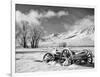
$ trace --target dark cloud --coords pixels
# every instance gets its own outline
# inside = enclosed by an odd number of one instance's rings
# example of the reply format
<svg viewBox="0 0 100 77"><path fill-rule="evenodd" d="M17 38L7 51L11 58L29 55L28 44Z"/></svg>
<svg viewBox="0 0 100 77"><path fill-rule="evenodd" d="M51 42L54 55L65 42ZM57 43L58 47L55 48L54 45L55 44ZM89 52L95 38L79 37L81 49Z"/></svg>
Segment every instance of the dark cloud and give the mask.
<svg viewBox="0 0 100 77"><path fill-rule="evenodd" d="M35 5L20 4L16 4L16 21L25 20L29 22L31 22L35 24L41 25L46 31L46 32L51 33L55 32L55 33L59 32L63 32L73 30L74 27L76 22L78 22L84 18L88 17L89 19L92 16L94 16L94 9L92 8L85 8L81 7L83 8L79 7L81 8L75 7L65 7L55 6L51 6ZM94 22L94 19L90 19L93 20Z"/></svg>

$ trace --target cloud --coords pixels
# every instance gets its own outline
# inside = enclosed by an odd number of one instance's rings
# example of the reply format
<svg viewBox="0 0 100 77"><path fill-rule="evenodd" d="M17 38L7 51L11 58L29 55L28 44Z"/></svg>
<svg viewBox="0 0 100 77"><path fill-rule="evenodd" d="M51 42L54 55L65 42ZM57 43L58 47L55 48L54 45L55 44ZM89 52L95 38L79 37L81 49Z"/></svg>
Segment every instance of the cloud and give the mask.
<svg viewBox="0 0 100 77"><path fill-rule="evenodd" d="M68 12L64 11L60 11L56 12L50 10L46 12L43 16L43 17L48 18L56 16L56 17L60 17L66 15L68 15Z"/></svg>
<svg viewBox="0 0 100 77"><path fill-rule="evenodd" d="M94 26L94 16L87 16L83 18L79 20L78 20L72 25L68 24L64 24L64 28L65 28L67 32L78 32L82 31L82 30L87 28L91 26L95 27Z"/></svg>
<svg viewBox="0 0 100 77"><path fill-rule="evenodd" d="M43 17L48 18L56 16L56 13L54 11L48 10L50 11L46 12L45 13L43 16Z"/></svg>
<svg viewBox="0 0 100 77"><path fill-rule="evenodd" d="M84 17L84 18L79 20L75 22L74 28L78 30L81 30L87 28L92 25L94 26L94 16L88 16Z"/></svg>
<svg viewBox="0 0 100 77"><path fill-rule="evenodd" d="M66 30L68 32L73 30L73 27L69 24L64 23L64 27Z"/></svg>
<svg viewBox="0 0 100 77"><path fill-rule="evenodd" d="M64 11L60 11L56 12L49 10L45 12L40 12L40 13L36 10L32 10L28 13L26 14L21 12L17 10L16 13L16 22L20 23L22 21L26 21L30 23L31 25L31 23L36 25L40 25L41 23L40 19L43 18L50 18L56 16L56 17L60 17L66 15L68 15L68 12Z"/></svg>
<svg viewBox="0 0 100 77"><path fill-rule="evenodd" d="M69 15L69 13L65 11L60 11L57 13L59 17L61 16L68 15Z"/></svg>
<svg viewBox="0 0 100 77"><path fill-rule="evenodd" d="M33 24L39 25L40 23L39 19L38 16L39 18L39 13L35 11L31 11L30 13L26 14L23 13L19 11L16 11L16 22L20 23L22 21L26 21Z"/></svg>

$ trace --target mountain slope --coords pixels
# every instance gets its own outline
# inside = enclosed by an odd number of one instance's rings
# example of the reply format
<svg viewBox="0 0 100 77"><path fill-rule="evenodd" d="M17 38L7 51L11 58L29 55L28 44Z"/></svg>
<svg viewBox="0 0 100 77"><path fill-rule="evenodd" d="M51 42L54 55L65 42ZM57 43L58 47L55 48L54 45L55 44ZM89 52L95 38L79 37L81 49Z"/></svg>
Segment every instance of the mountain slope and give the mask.
<svg viewBox="0 0 100 77"><path fill-rule="evenodd" d="M44 36L44 39L46 39L46 42L41 43L44 44L42 43L47 44L53 44L51 45L58 44L64 42L66 42L68 46L94 46L94 33L95 29L94 26L94 22L89 19L83 18L85 19L81 20L78 24L75 24L77 25L73 27L76 28L72 31L68 33L67 32L56 34L58 35L54 34L50 35L45 38Z"/></svg>

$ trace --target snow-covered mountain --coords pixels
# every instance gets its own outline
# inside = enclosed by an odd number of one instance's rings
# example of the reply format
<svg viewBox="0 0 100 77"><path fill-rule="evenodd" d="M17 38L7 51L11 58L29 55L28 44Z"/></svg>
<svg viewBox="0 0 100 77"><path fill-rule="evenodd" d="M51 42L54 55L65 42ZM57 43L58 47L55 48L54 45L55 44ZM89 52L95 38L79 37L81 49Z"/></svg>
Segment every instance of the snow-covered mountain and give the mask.
<svg viewBox="0 0 100 77"><path fill-rule="evenodd" d="M94 31L95 27L94 29L94 23L90 22L92 23L87 23L87 21L84 25L82 20L82 24L79 24L82 26L75 26L75 30L72 31L68 33L69 32L60 33L56 34L52 34L48 36L47 36L43 38L47 40L46 41L41 43L47 45L45 44L49 45L47 44L52 45L50 44L54 45L64 42L66 42L68 46L94 46Z"/></svg>

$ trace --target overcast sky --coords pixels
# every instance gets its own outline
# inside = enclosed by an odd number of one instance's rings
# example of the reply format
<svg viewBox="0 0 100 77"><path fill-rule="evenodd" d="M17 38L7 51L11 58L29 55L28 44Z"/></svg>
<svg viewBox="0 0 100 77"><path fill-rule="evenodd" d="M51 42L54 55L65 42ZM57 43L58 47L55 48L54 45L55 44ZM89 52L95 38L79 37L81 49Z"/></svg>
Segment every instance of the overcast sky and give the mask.
<svg viewBox="0 0 100 77"><path fill-rule="evenodd" d="M76 22L78 22L83 19L86 18L90 19L92 17L93 20L94 18L94 9L92 8L83 8L67 7L51 6L47 6L33 5L17 4L16 5L16 22L20 22L21 20L25 20L31 23L32 22L34 24L42 26L47 33L56 33L67 32L73 30L73 26L74 27Z"/></svg>

